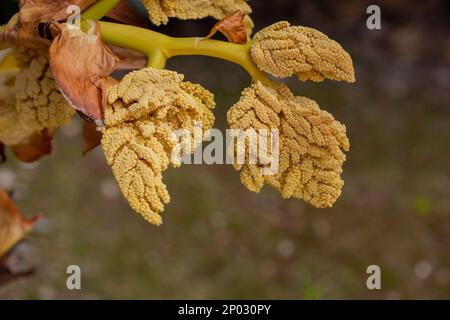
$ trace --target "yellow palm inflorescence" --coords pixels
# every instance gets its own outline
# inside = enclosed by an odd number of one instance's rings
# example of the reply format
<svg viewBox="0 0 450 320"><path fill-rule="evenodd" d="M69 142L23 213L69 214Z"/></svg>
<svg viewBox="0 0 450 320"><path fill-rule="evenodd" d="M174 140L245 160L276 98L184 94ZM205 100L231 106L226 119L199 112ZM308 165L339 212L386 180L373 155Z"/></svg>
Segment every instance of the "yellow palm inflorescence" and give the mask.
<svg viewBox="0 0 450 320"><path fill-rule="evenodd" d="M25 123L36 131L39 131L45 128L56 128L69 123L72 117L75 113L75 109L71 107L59 90L52 74L47 56L43 53L33 50L26 50L16 49L15 56L23 70L17 74L15 83L16 101L16 108L22 122Z"/></svg>
<svg viewBox="0 0 450 320"><path fill-rule="evenodd" d="M248 32L250 33L253 27L253 22L249 16L252 11L246 0L142 0L143 4L148 9L150 21L156 25L167 24L170 18L177 18L182 20L201 19L207 17L212 17L219 20L232 14L238 10L246 14L243 22Z"/></svg>
<svg viewBox="0 0 450 320"><path fill-rule="evenodd" d="M53 78L45 53L39 51L16 47L13 52L15 61L22 70L17 73L16 77L3 84L0 96L0 103L1 107L0 116L0 142L7 145L14 145L22 143L35 132L40 131L45 128L55 128L69 123L75 111L66 101L60 92Z"/></svg>
<svg viewBox="0 0 450 320"><path fill-rule="evenodd" d="M34 130L19 120L19 115L16 110L15 105L14 97L10 96L7 100L3 100L0 96L0 142L6 145L15 145L21 143L34 133Z"/></svg>
<svg viewBox="0 0 450 320"><path fill-rule="evenodd" d="M271 88L259 82L244 90L240 99L228 112L227 119L231 128L244 130L279 129L279 166L277 172L271 175L264 175L261 170L267 165L259 162L253 164L248 161L249 155L246 155L246 164L234 166L241 171L241 181L250 191L259 192L265 183L269 184L279 190L284 198L294 197L300 199L320 208L332 206L341 193L343 182L340 176L345 158L343 151L349 151L349 142L347 138L345 126L335 120L331 114L320 109L316 102L307 98L294 96L284 84L274 84Z"/></svg>
<svg viewBox="0 0 450 320"><path fill-rule="evenodd" d="M296 74L300 80L306 80L321 81L326 78L339 81L354 82L355 80L352 60L349 54L336 42L317 30L311 28L300 26L291 26L287 21L281 21L265 28L255 34L251 48L251 56L259 69L277 77L288 77Z"/></svg>
<svg viewBox="0 0 450 320"><path fill-rule="evenodd" d="M123 194L133 209L142 215L144 219L155 225L161 224L162 219L160 214L170 199L166 186L162 181L162 174L169 165L176 167L181 164L179 156L174 156L174 149L180 141L174 133L178 130L183 130L194 138L197 123L201 123L204 131L210 129L215 121L211 110L215 107L213 96L210 92L198 85L183 81L183 76L171 71L146 68L131 73L124 77L120 83L111 87L108 91L108 101L105 111L105 122L106 126L103 130L102 146L109 164ZM189 140L194 144L188 150L193 151L204 138L200 136Z"/></svg>

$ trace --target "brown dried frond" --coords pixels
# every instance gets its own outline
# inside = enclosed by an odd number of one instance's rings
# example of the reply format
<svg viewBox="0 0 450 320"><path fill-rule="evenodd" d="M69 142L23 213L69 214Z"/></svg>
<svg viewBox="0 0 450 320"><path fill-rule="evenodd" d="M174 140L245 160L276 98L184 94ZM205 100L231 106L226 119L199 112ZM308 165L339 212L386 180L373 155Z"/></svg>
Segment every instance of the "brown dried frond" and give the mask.
<svg viewBox="0 0 450 320"><path fill-rule="evenodd" d="M5 254L29 232L30 232L34 225L39 219L40 215L30 218L25 218L19 211L8 193L0 187L0 258Z"/></svg>
<svg viewBox="0 0 450 320"><path fill-rule="evenodd" d="M49 50L50 64L54 77L61 91L69 102L71 106L82 113L84 117L94 121L98 125L103 125L103 100L106 94L107 88L115 81L110 75L114 70L119 59L104 43L100 33L100 27L97 22L93 27L95 31L86 33L79 29L72 29L66 24L55 24L55 28L59 29L59 33L55 38L52 43Z"/></svg>
<svg viewBox="0 0 450 320"><path fill-rule="evenodd" d="M72 13L66 9L71 5L77 5L82 11L97 0L20 0L19 3L20 8L19 12L12 17L3 30L0 30L0 41L4 41L14 45L38 49L46 49L50 43L49 40L40 37L37 28L40 23L47 23L51 21L61 21L66 19Z"/></svg>

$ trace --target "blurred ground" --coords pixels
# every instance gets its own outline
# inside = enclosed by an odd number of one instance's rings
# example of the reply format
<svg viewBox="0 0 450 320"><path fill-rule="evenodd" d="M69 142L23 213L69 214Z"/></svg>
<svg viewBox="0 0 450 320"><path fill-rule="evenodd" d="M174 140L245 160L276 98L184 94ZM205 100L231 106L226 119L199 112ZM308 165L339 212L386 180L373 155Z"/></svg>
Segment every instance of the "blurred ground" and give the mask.
<svg viewBox="0 0 450 320"><path fill-rule="evenodd" d="M164 224L158 228L149 225L130 209L119 193L100 149L82 158L80 136L81 122L77 121L59 131L54 155L34 165L17 164L10 155L8 163L0 166L0 185L15 191L15 199L24 213L44 213L46 218L28 238L36 253L38 269L36 276L0 287L0 298L60 299L65 298L159 298L284 298L289 299L340 298L450 298L450 108L449 104L450 72L449 6L443 1L380 1L383 19L381 31L369 31L365 26L367 2L361 1L284 1L270 2L253 0L257 29L281 19L317 28L339 41L353 55L358 83L351 85L328 81L321 83L300 83L292 79L288 84L294 92L312 98L347 126L351 147L344 169L345 188L341 197L332 209L319 210L297 200L282 200L277 192L268 188L258 195L247 191L240 183L238 174L229 166L187 166L169 170L166 179L172 199L164 214ZM217 128L226 129L225 112L239 98L241 90L249 84L248 76L237 66L207 58L184 58L172 60L167 67L184 73L189 81L201 83L217 95ZM182 23L162 30L178 35L202 34L212 20L196 23ZM82 268L82 291L66 290L66 267L73 263ZM366 287L366 268L373 263L382 268L382 291L369 291Z"/></svg>

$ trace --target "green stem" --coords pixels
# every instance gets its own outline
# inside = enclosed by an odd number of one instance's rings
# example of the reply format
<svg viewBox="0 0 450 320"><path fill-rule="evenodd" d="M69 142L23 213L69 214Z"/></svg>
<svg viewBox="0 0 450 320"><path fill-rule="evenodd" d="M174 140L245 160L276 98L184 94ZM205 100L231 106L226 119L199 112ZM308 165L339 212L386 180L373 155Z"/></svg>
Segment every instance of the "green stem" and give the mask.
<svg viewBox="0 0 450 320"><path fill-rule="evenodd" d="M83 19L99 20L102 18L121 1L119 0L99 0L87 9L81 15Z"/></svg>
<svg viewBox="0 0 450 320"><path fill-rule="evenodd" d="M160 49L154 49L150 55L149 54L148 60L147 67L151 67L159 69L163 69L164 68L167 61L167 57L164 54Z"/></svg>
<svg viewBox="0 0 450 320"><path fill-rule="evenodd" d="M107 22L99 21L103 40L111 44L130 49L142 52L149 57L149 66L156 67L164 67L165 60L175 56L188 55L200 55L213 57L229 61L237 64L243 67L252 77L256 81L258 80L269 86L272 83L263 72L258 69L250 57L250 50L251 43L243 45L216 40L192 37L190 38L180 38L170 37L154 31L137 27Z"/></svg>

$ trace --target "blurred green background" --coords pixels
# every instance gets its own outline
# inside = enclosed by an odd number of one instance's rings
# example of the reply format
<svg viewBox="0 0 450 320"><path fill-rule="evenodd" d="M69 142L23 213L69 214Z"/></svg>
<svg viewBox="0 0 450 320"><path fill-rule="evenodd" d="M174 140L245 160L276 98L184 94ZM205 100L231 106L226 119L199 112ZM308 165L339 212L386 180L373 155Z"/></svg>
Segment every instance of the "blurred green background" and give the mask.
<svg viewBox="0 0 450 320"><path fill-rule="evenodd" d="M164 177L173 199L164 212L164 225L152 227L132 211L120 194L100 148L83 158L81 154L81 120L58 130L54 154L33 165L18 164L9 156L9 162L0 166L0 185L13 191L21 211L27 214L43 213L45 218L28 238L33 249L37 267L36 275L0 286L0 298L60 299L64 298L87 299L115 298L157 299L257 298L312 299L376 298L391 299L416 298L450 298L450 69L449 4L444 1L377 1L382 11L382 30L367 30L366 23L368 1L272 1L252 0L256 30L280 20L316 28L340 42L353 58L356 70L357 83L353 85L328 81L321 83L302 83L290 78L288 84L294 92L313 99L347 126L351 145L344 168L345 185L342 196L332 209L316 209L299 200L282 200L277 191L266 187L261 194L250 193L241 185L238 173L230 166L186 165L178 169L170 169ZM249 77L236 65L204 57L183 57L172 59L166 67L185 74L187 80L200 83L216 94L216 127L226 129L226 110L237 101L243 88L249 85ZM204 35L215 21L206 18L204 21L182 22L171 20L169 25L159 29L169 34L182 36ZM66 267L73 264L82 268L82 291L66 290ZM366 268L374 263L382 269L382 291L366 289ZM14 1L1 1L1 15L4 23L11 12L6 8Z"/></svg>

